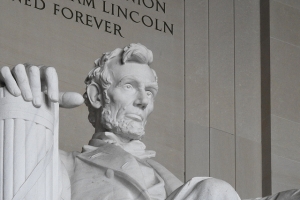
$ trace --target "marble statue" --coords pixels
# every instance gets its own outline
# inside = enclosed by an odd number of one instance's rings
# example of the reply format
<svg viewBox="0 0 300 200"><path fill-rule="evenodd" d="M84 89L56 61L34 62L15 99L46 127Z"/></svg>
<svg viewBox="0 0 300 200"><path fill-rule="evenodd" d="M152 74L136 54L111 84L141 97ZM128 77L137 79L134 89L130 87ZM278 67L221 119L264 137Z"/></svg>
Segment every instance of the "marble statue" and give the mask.
<svg viewBox="0 0 300 200"><path fill-rule="evenodd" d="M85 79L86 87L86 93L82 96L76 93L59 93L57 73L53 67L35 66L28 64L19 64L11 70L7 67L0 68L0 80L5 86L0 89L0 108L1 112L0 135L1 155L0 172L2 176L0 196L5 200L12 199L39 199L90 200L94 199L113 200L137 199L144 200L182 200L186 199L195 200L239 200L240 198L231 185L224 181L208 177L196 177L184 184L164 167L150 158L155 157L155 151L147 150L141 139L145 133L144 129L149 115L153 110L154 102L158 89L157 76L154 70L149 67L153 59L152 52L141 44L130 44L123 49L119 48L105 54L95 61L95 66ZM69 108L78 106L84 102L88 106L89 112L88 119L95 128L95 132L88 145L83 146L83 152L75 152L69 153L58 150L58 105ZM299 192L293 191L296 195L281 199L299 199ZM263 200L280 199L276 197L267 197Z"/></svg>

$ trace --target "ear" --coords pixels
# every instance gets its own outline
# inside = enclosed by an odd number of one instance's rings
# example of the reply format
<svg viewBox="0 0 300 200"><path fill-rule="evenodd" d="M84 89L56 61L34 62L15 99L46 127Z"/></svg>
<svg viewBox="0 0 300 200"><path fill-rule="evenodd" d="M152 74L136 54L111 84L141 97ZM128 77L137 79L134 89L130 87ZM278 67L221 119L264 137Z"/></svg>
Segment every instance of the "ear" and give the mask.
<svg viewBox="0 0 300 200"><path fill-rule="evenodd" d="M87 88L87 95L89 99L91 104L94 108L99 109L102 105L102 100L101 102L102 96L100 89L98 85L94 83L91 83Z"/></svg>

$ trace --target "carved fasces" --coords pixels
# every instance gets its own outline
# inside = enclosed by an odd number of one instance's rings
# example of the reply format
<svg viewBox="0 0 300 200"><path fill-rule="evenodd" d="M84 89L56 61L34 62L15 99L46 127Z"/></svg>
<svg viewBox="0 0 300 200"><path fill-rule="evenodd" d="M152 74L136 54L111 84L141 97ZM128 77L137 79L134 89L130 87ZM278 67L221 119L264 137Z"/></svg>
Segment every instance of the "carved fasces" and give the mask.
<svg viewBox="0 0 300 200"><path fill-rule="evenodd" d="M7 200L16 199L59 199L59 182L60 162L58 152L58 119L59 102L62 107L73 108L83 103L83 99L81 95L76 93L59 93L58 86L58 79L56 71L53 67L41 66L35 66L27 64L18 64L11 71L9 67L2 67L0 70L0 79L2 86L0 89L0 159L0 199Z"/></svg>
<svg viewBox="0 0 300 200"><path fill-rule="evenodd" d="M17 97L13 96L4 86L0 90L0 155L1 159L0 168L1 177L0 184L0 192L1 196L4 200L19 199L55 199L58 194L59 163L58 148L58 103L50 102L43 93L40 94L41 100L41 104L38 109L30 102L25 102L21 96Z"/></svg>

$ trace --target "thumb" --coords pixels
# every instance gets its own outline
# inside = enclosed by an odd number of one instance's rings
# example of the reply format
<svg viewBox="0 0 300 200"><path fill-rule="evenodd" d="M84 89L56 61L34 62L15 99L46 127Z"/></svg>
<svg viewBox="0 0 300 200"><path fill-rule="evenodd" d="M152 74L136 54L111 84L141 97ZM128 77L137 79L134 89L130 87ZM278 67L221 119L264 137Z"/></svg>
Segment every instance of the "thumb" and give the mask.
<svg viewBox="0 0 300 200"><path fill-rule="evenodd" d="M84 99L81 94L74 92L60 92L59 95L59 106L63 108L73 108L81 105L84 101Z"/></svg>

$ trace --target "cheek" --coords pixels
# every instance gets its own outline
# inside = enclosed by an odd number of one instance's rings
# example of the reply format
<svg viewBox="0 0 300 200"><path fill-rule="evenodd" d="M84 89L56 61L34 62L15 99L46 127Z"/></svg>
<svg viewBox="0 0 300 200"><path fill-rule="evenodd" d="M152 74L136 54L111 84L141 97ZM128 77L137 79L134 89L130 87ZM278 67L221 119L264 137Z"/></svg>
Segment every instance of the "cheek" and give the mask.
<svg viewBox="0 0 300 200"><path fill-rule="evenodd" d="M118 102L117 103L113 101L111 101L110 105L110 109L113 116L117 117L120 112L121 114L123 109L124 111L124 105L123 105Z"/></svg>
<svg viewBox="0 0 300 200"><path fill-rule="evenodd" d="M115 90L113 94L109 95L112 103L116 105L119 105L120 107L125 106L131 103L134 95L129 95L124 92L117 90Z"/></svg>
<svg viewBox="0 0 300 200"><path fill-rule="evenodd" d="M124 114L126 111L126 109L130 108L131 103L129 98L125 98L121 96L114 96L111 100L110 109L111 107L112 115L117 119L122 118Z"/></svg>
<svg viewBox="0 0 300 200"><path fill-rule="evenodd" d="M115 109L117 109L121 111L122 110L123 110L131 104L131 103L128 99L118 98L111 101L111 102Z"/></svg>
<svg viewBox="0 0 300 200"><path fill-rule="evenodd" d="M154 106L153 102L150 102L148 105L146 111L147 109L147 116L151 114L154 108Z"/></svg>

